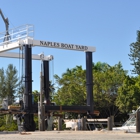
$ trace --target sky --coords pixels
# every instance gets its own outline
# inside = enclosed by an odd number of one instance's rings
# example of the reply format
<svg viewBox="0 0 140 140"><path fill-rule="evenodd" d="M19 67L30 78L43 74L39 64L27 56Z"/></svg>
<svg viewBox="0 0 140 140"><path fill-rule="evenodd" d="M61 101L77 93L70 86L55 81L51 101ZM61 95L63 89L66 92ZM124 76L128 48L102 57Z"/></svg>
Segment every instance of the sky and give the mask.
<svg viewBox="0 0 140 140"><path fill-rule="evenodd" d="M137 34L137 30L140 30L140 17L139 19L140 11L140 0L75 0L0 0L0 7L3 12L5 17L8 17L10 23L9 27L10 29L15 28L22 25L28 24L32 24L34 27L34 40L41 40L71 44L75 44L96 47L96 52L93 53L93 62L96 63L98 62L107 63L112 66L116 64L120 61L122 64L124 70L128 70L128 74L131 75L131 71L133 68L129 59L130 48L130 44L136 41ZM32 50L33 54L38 54L43 52L45 56L46 55L53 55L54 60L50 62L50 80L54 81L53 75L56 74L60 76L65 72L66 72L67 68L71 69L77 66L81 65L84 70L85 68L85 53L76 51L57 49L47 48L35 46ZM34 61L32 67L33 77L33 90L40 90L40 67L41 61ZM14 64L21 75L21 60L9 58L0 58L0 67L6 69L9 64ZM0 32L5 31L5 24L0 16ZM19 52L19 50L15 48L14 52Z"/></svg>

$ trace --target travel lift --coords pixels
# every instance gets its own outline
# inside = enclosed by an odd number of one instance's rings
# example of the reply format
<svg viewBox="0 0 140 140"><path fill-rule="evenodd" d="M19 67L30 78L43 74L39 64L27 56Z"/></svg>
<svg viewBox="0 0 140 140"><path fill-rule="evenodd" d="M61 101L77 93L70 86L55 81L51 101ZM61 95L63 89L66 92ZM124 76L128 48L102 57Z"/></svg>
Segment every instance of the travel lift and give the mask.
<svg viewBox="0 0 140 140"><path fill-rule="evenodd" d="M57 111L64 112L72 112L81 113L96 114L96 113L93 109L93 86L92 65L92 52L95 52L95 47L86 46L80 45L70 44L55 42L46 41L38 40L34 40L32 34L33 36L33 25L27 25L21 26L14 29L9 30L9 32L8 39L10 35L11 39L4 42L0 42L0 55L8 55L8 53L2 53L9 50L17 49L15 48L21 48L24 50L25 68L25 85L24 100L23 109L22 107L20 111L19 109L19 114L24 114L24 119L23 117L24 122L23 126L26 131L35 131L34 113L38 113L38 106L34 104L32 104L32 47L37 46L49 48L54 48L68 50L72 50L85 52L86 56L86 78L87 98L87 105L75 106L59 106L57 105L53 106L47 102L45 105L45 113L53 112ZM46 100L46 101L49 100L49 68L48 61L43 61L44 71L44 93ZM6 37L5 36L0 37L0 41L4 39Z"/></svg>

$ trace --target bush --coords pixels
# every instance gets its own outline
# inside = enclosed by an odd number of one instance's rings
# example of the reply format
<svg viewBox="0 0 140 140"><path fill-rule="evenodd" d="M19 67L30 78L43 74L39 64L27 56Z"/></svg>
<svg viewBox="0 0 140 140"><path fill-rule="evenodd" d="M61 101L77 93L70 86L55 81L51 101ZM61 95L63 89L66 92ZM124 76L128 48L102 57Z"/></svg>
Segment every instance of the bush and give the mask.
<svg viewBox="0 0 140 140"><path fill-rule="evenodd" d="M8 125L2 124L4 125L0 126L0 131L17 131L18 130L17 123L15 121L11 121L13 122L6 124Z"/></svg>
<svg viewBox="0 0 140 140"><path fill-rule="evenodd" d="M36 125L36 130L39 130L38 125L38 116L34 116L34 120Z"/></svg>
<svg viewBox="0 0 140 140"><path fill-rule="evenodd" d="M4 123L4 120L2 116L0 119L0 127L4 125L5 121Z"/></svg>

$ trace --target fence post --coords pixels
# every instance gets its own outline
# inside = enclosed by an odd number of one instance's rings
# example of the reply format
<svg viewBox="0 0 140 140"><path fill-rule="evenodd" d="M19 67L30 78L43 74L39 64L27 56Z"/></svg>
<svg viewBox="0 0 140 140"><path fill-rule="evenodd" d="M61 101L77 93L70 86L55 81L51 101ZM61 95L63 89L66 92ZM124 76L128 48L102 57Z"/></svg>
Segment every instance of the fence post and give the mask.
<svg viewBox="0 0 140 140"><path fill-rule="evenodd" d="M114 115L111 116L112 120L112 127L116 126L115 125L114 120Z"/></svg>
<svg viewBox="0 0 140 140"><path fill-rule="evenodd" d="M81 120L81 130L86 130L86 118L84 116Z"/></svg>
<svg viewBox="0 0 140 140"><path fill-rule="evenodd" d="M108 117L108 123L107 121L108 126L108 130L110 130L111 132L112 128L112 117Z"/></svg>
<svg viewBox="0 0 140 140"><path fill-rule="evenodd" d="M59 116L58 118L58 131L61 131L62 129L62 120Z"/></svg>
<svg viewBox="0 0 140 140"><path fill-rule="evenodd" d="M136 132L139 133L140 133L140 111L137 111L136 114Z"/></svg>

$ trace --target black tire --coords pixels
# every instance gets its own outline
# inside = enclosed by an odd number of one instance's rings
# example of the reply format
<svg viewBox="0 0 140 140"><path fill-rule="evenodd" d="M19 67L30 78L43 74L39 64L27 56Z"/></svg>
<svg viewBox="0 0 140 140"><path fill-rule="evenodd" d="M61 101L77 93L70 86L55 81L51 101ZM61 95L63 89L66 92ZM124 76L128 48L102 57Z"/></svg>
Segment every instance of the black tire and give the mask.
<svg viewBox="0 0 140 140"><path fill-rule="evenodd" d="M26 132L31 131L35 131L36 129L36 125L34 121L32 123L28 124L29 123L25 123L24 122L23 127Z"/></svg>

